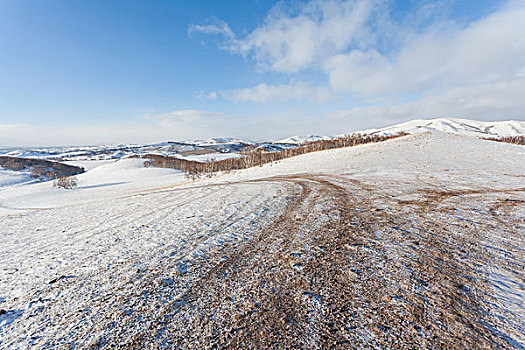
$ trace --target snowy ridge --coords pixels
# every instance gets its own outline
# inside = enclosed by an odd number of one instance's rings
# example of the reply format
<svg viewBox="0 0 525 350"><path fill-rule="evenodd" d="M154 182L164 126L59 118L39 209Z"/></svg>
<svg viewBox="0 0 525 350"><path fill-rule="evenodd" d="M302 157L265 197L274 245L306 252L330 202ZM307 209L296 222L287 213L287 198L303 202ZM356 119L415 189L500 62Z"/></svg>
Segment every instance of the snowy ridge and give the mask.
<svg viewBox="0 0 525 350"><path fill-rule="evenodd" d="M406 132L411 134L425 132L440 132L485 138L492 137L517 136L525 135L525 122L513 120L505 121L484 122L466 119L446 118L439 118L435 119L417 119L388 127L361 131L360 133L380 135L390 135L402 132Z"/></svg>
<svg viewBox="0 0 525 350"><path fill-rule="evenodd" d="M193 145L202 146L218 145L231 144L255 144L256 142L248 140L231 138L208 138L210 139L202 140L198 140L184 141L184 143L193 144Z"/></svg>
<svg viewBox="0 0 525 350"><path fill-rule="evenodd" d="M490 138L525 135L525 121L512 120L504 121L492 121L486 122L467 119L451 118L438 118L434 119L416 119L391 126L382 128L376 128L347 133L335 137L355 134L359 133L363 134L382 135L393 135L402 132L413 134L425 132L431 132L446 133L477 137L482 138ZM302 136L296 135L276 141L272 144L278 144L297 145L313 141L330 139L334 137L315 135L306 135Z"/></svg>

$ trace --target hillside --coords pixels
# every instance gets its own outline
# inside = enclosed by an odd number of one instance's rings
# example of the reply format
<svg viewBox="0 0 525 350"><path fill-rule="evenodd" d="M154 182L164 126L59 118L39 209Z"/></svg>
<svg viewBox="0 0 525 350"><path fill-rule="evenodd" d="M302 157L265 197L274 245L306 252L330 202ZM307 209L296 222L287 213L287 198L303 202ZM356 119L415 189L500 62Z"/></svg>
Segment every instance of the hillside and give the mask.
<svg viewBox="0 0 525 350"><path fill-rule="evenodd" d="M525 121L512 121L484 122L466 119L444 118L436 119L418 119L384 128L363 130L362 133L384 135L394 134L403 131L408 133L435 132L440 132L484 138L489 138L525 135Z"/></svg>
<svg viewBox="0 0 525 350"><path fill-rule="evenodd" d="M312 153L191 183L174 170L143 168L137 159L109 163L79 176L79 188L71 191L54 189L47 183L29 185L22 191L0 190L0 231L4 233L0 246L0 310L0 347L74 348L149 347L164 343L166 348L422 348L523 348L525 344L524 288L525 224L525 149L521 146L486 141L466 136L441 133L420 133L384 142Z"/></svg>
<svg viewBox="0 0 525 350"><path fill-rule="evenodd" d="M133 155L150 154L187 156L194 155L200 156L205 155L220 157L224 157L228 154L240 152L245 146L254 144L253 142L233 139L209 139L211 140L199 141L163 142L161 143L141 145L137 144L111 145L90 146L27 148L8 148L0 149L0 155L15 157L19 157L45 159L63 161L89 161L116 160L129 157Z"/></svg>
<svg viewBox="0 0 525 350"><path fill-rule="evenodd" d="M235 156L247 147L260 147L270 151L278 151L297 146L306 142L334 138L330 136L310 135L302 136L297 135L274 141L256 141L230 138L213 138L206 140L197 140L175 141L141 145L137 144L108 145L75 147L13 148L0 148L0 156L34 158L63 161L74 161L78 162L89 161L116 160L133 156L148 154L155 154L165 156L177 156L188 160L206 161L210 159L222 159ZM384 128L358 131L352 133L383 135L393 135L400 132L415 133L429 131L481 137L496 137L525 135L525 122L518 121L483 122L464 119L441 118L428 120L418 119Z"/></svg>

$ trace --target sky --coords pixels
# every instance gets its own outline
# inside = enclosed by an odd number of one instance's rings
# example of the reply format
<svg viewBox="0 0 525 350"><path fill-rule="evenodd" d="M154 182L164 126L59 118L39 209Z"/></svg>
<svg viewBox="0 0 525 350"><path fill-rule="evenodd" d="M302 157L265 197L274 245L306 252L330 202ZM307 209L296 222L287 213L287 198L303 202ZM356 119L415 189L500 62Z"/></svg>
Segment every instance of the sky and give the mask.
<svg viewBox="0 0 525 350"><path fill-rule="evenodd" d="M369 128L386 126L417 118L466 118L478 120L525 120L525 0L439 0L435 1L353 0L271 1L257 0L168 0L146 1L124 0L0 0L0 146L47 146L128 143L150 143L171 140L202 139L213 137L232 137L256 140L272 140L294 135L336 135Z"/></svg>

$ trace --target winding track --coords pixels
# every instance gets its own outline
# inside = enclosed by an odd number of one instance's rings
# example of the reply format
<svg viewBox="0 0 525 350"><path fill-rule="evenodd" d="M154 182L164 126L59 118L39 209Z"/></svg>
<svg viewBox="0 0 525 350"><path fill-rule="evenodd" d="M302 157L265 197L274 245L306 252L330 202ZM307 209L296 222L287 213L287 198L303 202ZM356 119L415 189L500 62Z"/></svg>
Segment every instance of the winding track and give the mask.
<svg viewBox="0 0 525 350"><path fill-rule="evenodd" d="M153 240L159 232L177 228L181 220L186 222L186 230L175 232L170 243L147 252L137 252L111 266L82 271L74 278L64 278L28 294L27 300L36 300L41 295L53 294L57 296L40 302L41 307L13 322L9 340L0 336L6 347L20 343L49 347L65 346L115 348L312 348L523 348L525 316L520 302L523 298L525 255L522 189L512 188L502 191L480 188L454 192L443 189L446 184L437 184L433 187L412 185L409 189L419 200L406 200L407 186L395 184L362 183L351 176L297 175L182 190L170 190L140 196L151 209L144 211L124 206L121 214L108 216L101 226L88 226L83 234L93 238L108 231L118 235L127 229L126 223L140 228L137 233ZM211 214L193 218L181 209L203 198L208 198ZM236 203L227 196L240 187L249 188L244 203ZM237 210L225 215L220 212L231 203ZM512 299L513 287L521 288L521 294ZM507 276L506 285L501 285L501 275ZM187 191L202 191L190 197Z"/></svg>

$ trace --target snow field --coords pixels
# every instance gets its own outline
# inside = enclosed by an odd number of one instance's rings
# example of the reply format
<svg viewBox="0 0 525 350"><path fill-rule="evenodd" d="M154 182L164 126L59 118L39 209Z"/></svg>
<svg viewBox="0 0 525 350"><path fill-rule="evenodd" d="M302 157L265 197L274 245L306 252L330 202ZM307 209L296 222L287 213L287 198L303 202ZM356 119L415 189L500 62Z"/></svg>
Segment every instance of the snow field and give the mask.
<svg viewBox="0 0 525 350"><path fill-rule="evenodd" d="M293 182L275 179L293 176L326 178L353 191L369 188L381 189L369 200L377 210L389 210L394 202L407 203L403 208L407 220L413 218L412 234L423 233L425 217L418 213L417 206L438 195L445 196L442 210L431 214L434 221L447 220L458 226L442 227L436 235L445 248L454 236L481 229L493 233L478 238L493 263L485 266L488 284L486 294L496 306L490 310L495 319L504 320L494 328L508 335L511 343L520 344L523 340L519 324L525 324L523 281L516 272L523 254L524 235L507 223L497 224L500 211L511 221L524 222L523 206L497 207L507 200L524 201L525 149L520 146L484 141L464 136L429 133L422 133L380 143L312 153L191 183L175 170L142 168L142 159L127 159L97 167L79 176L79 188L71 191L56 189L45 183L0 191L0 233L0 308L9 311L0 317L0 347L16 346L21 348L62 344L75 340L79 346L101 343L107 331L99 327L100 321L116 320L114 332L127 329L117 321L129 314L137 315L131 329L151 326L164 316L141 313L171 301L182 307L185 302L184 291L198 281L196 277L207 273L205 261L212 253L216 255L251 238L252 234L273 222L284 210L290 192L297 187ZM313 230L330 219L319 214L319 218L306 217L304 227ZM410 250L402 251L391 241L390 251L393 259L410 254ZM315 213L323 213L327 202L307 202ZM147 283L153 283L160 294L152 295L145 292ZM314 299L309 301L312 310L322 312L322 305ZM115 310L107 301L119 305L136 305L130 309ZM374 233L379 240L385 233L378 230ZM137 298L137 303L126 303L131 298ZM299 240L303 231L299 230L296 234ZM133 333L125 341L133 341ZM512 240L505 238L514 233ZM497 213L490 218L491 210Z"/></svg>

